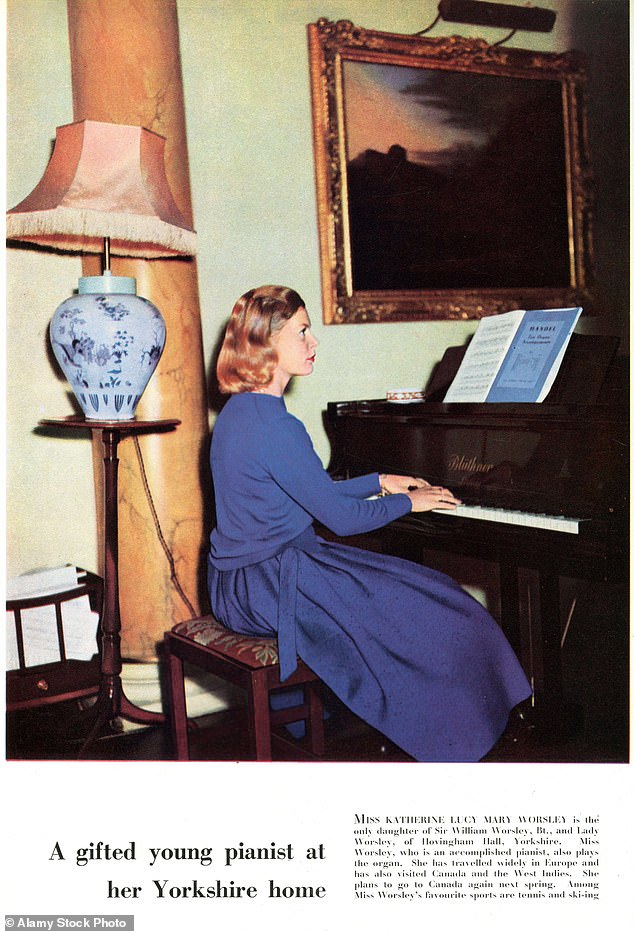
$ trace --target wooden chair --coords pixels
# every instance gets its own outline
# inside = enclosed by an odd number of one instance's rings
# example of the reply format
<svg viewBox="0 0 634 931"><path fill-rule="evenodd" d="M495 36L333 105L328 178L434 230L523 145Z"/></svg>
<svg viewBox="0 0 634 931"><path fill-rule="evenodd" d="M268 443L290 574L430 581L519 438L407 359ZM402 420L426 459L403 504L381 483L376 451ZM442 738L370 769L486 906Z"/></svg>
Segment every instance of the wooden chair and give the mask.
<svg viewBox="0 0 634 931"><path fill-rule="evenodd" d="M244 689L247 695L247 727L251 757L259 761L270 761L272 757L272 726L304 720L310 755L317 758L324 753L324 737L321 683L315 674L299 659L297 671L284 682L280 682L277 643L276 639L247 636L232 632L210 615L179 623L165 635L165 657L167 664L170 695L169 717L178 760L189 760L189 734L184 683L183 661L202 668ZM300 705L273 711L270 707L270 693L284 691L301 685L304 690L304 702Z"/></svg>

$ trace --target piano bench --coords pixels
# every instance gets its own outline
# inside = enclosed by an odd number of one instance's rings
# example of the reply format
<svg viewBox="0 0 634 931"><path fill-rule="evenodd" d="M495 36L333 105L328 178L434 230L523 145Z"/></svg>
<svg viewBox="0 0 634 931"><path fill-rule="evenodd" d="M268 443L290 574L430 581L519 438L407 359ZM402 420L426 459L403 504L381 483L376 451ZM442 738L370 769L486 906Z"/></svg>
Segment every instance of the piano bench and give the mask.
<svg viewBox="0 0 634 931"><path fill-rule="evenodd" d="M309 753L316 758L324 754L324 730L320 680L300 659L295 673L281 684L279 676L277 639L248 636L233 632L208 615L179 623L165 634L165 652L170 700L168 714L177 760L189 760L189 724L187 716L183 666L186 662L205 670L245 690L247 695L246 722L250 756L257 761L272 761L272 727L305 720ZM302 686L305 698L302 704L278 710L271 710L270 693L284 692ZM307 754L298 748L298 757L306 758Z"/></svg>

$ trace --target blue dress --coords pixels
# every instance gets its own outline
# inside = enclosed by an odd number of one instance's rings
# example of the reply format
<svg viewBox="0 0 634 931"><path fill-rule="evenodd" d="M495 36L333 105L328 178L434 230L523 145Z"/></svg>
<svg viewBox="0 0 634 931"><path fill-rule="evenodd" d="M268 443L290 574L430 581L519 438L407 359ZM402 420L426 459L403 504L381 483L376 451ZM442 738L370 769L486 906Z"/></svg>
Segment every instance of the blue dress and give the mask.
<svg viewBox="0 0 634 931"><path fill-rule="evenodd" d="M299 655L349 708L417 760L435 762L472 762L482 759L504 731L510 710L530 695L530 685L502 631L487 611L448 576L409 561L322 540L312 530L315 519L340 536L372 531L411 511L410 498L401 494L370 500L380 489L378 473L334 483L324 469L301 422L287 412L284 399L262 393L233 394L217 418L211 444L211 464L218 522L211 534L208 562L208 586L212 610L217 619L236 632L278 638L282 679L293 673Z"/></svg>

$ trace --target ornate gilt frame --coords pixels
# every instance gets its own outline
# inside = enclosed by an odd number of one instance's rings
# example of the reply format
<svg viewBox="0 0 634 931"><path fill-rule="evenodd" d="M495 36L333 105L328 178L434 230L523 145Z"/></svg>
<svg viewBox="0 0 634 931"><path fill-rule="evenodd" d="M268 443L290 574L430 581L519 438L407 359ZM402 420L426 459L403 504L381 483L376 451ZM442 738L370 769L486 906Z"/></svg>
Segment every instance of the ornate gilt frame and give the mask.
<svg viewBox="0 0 634 931"><path fill-rule="evenodd" d="M587 312L591 310L593 272L591 177L588 153L584 91L585 73L576 53L549 54L488 45L484 40L457 37L425 38L365 30L347 21L332 22L323 18L308 27L319 239L324 323L329 324L400 321L474 319L515 309L582 305ZM567 209L567 247L569 259L569 281L565 286L543 287L527 281L525 287L516 288L408 290L354 290L352 282L346 173L343 83L343 62L348 60L440 70L475 72L508 77L556 81L561 84Z"/></svg>

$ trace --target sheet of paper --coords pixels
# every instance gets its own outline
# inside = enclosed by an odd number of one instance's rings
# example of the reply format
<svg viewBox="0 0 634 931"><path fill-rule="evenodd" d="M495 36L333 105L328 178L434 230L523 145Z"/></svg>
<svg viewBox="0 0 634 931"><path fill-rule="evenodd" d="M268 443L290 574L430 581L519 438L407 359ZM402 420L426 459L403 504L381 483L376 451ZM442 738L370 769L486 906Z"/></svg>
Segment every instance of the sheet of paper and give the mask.
<svg viewBox="0 0 634 931"><path fill-rule="evenodd" d="M497 374L501 362L511 343L525 312L520 310L482 319L468 347L459 370L444 398L445 403L454 403L458 402L477 403L485 401Z"/></svg>
<svg viewBox="0 0 634 931"><path fill-rule="evenodd" d="M97 651L97 643L96 636L99 619L99 614L90 609L89 599L87 595L64 603L62 607L62 618L67 659L84 660L90 660Z"/></svg>
<svg viewBox="0 0 634 931"><path fill-rule="evenodd" d="M25 663L27 667L60 661L61 657L54 604L22 610L21 616ZM96 637L99 619L99 614L91 610L88 594L62 604L62 621L66 654L66 659L90 660L97 651ZM19 657L13 612L6 612L7 650L7 670L19 669Z"/></svg>
<svg viewBox="0 0 634 931"><path fill-rule="evenodd" d="M19 668L19 657L17 639L13 613L7 610L6 615L6 667L7 671L13 670Z"/></svg>
<svg viewBox="0 0 634 931"><path fill-rule="evenodd" d="M46 605L39 607L25 609L21 614L25 662L26 666L33 666L60 661L60 654L54 605Z"/></svg>

